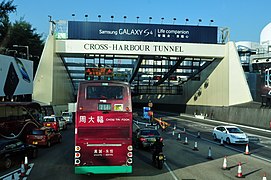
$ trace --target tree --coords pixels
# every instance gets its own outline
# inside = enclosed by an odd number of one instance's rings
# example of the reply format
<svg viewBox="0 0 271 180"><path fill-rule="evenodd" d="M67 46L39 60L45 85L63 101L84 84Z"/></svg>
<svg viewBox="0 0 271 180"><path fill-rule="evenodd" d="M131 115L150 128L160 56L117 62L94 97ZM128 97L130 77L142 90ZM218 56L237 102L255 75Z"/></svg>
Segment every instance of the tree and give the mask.
<svg viewBox="0 0 271 180"><path fill-rule="evenodd" d="M16 11L16 7L17 6L13 5L13 0L5 1L5 0L0 3L0 47L2 48L6 45L6 41L8 38L8 33L11 25L9 21L9 13L17 12Z"/></svg>
<svg viewBox="0 0 271 180"><path fill-rule="evenodd" d="M21 18L19 21L15 21L10 30L10 37L9 41L7 45L8 48L13 48L13 45L18 45L27 46L29 47L29 51L30 57L36 56L40 56L42 52L44 44L44 41L42 40L42 36L37 33L35 28L32 28L32 25Z"/></svg>
<svg viewBox="0 0 271 180"><path fill-rule="evenodd" d="M34 61L34 74L39 63L39 59L42 53L44 45L44 40L42 39L42 35L36 33L36 29L31 27L33 26L22 18L18 21L14 21L16 22L11 26L9 33L9 39L7 43L7 49L15 49L18 53L19 57L27 58L26 57L26 49L18 48L20 47L14 48L13 45L28 46L29 51L30 59Z"/></svg>

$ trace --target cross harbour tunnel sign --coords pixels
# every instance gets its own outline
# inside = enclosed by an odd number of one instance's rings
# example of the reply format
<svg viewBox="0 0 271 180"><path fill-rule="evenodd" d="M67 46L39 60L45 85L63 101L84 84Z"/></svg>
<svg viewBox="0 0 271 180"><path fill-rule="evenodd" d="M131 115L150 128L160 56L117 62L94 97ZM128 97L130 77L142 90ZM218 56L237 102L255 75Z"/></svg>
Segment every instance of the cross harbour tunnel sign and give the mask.
<svg viewBox="0 0 271 180"><path fill-rule="evenodd" d="M175 42L198 43L204 43L217 44L217 27L209 26L200 26L168 25L152 24L130 23L89 22L73 21L68 21L68 39L96 40L104 40L127 41L141 41L164 42Z"/></svg>
<svg viewBox="0 0 271 180"><path fill-rule="evenodd" d="M58 40L56 44L56 53L64 53L87 54L105 54L136 55L160 55L181 56L214 57L224 57L224 46L220 44L202 44L188 43L184 43L152 42L148 42L126 41L116 41L94 40Z"/></svg>

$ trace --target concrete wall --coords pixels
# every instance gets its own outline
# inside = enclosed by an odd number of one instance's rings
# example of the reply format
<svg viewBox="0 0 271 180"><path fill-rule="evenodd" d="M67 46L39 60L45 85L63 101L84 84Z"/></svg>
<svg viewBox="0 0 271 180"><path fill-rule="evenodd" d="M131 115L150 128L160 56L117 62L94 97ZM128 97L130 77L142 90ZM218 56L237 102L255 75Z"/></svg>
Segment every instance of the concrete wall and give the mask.
<svg viewBox="0 0 271 180"><path fill-rule="evenodd" d="M61 58L58 54L55 53L55 39L53 35L49 35L47 39L37 71L34 80L33 96L33 100L43 105L52 105L57 109L58 113L65 110L68 103L73 102L74 100L74 92L73 94L74 89L70 78L65 67Z"/></svg>
<svg viewBox="0 0 271 180"><path fill-rule="evenodd" d="M199 89L201 93L199 97L196 93L187 103L189 105L196 105L219 106L229 106L242 103L251 102L252 98L246 79L244 72L241 65L239 56L236 49L234 42L228 42L225 46L225 56L215 69L211 73L208 78L208 88L204 88L204 82Z"/></svg>
<svg viewBox="0 0 271 180"><path fill-rule="evenodd" d="M207 114L208 118L210 118L223 121L223 122L227 122L245 125L267 129L270 129L271 112L269 108L265 108L261 107L261 104L257 104L251 105L252 104L248 104L243 106L242 105L238 106L222 107L200 106L187 106L185 112L185 113L190 114L195 114L193 113L202 114Z"/></svg>

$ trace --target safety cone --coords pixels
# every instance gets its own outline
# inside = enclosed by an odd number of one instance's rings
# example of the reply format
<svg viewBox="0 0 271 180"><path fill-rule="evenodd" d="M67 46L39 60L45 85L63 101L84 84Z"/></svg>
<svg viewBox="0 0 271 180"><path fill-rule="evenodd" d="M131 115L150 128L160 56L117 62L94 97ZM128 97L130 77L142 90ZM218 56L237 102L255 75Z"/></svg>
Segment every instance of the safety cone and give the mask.
<svg viewBox="0 0 271 180"><path fill-rule="evenodd" d="M212 160L213 158L212 159L211 147L209 147L208 152L208 154L207 159Z"/></svg>
<svg viewBox="0 0 271 180"><path fill-rule="evenodd" d="M195 142L193 150L195 151L199 151L198 147L197 146L197 142Z"/></svg>
<svg viewBox="0 0 271 180"><path fill-rule="evenodd" d="M200 138L200 131L198 131L197 136L197 138Z"/></svg>
<svg viewBox="0 0 271 180"><path fill-rule="evenodd" d="M238 171L236 177L241 178L243 177L242 172L241 162L239 162L238 167Z"/></svg>
<svg viewBox="0 0 271 180"><path fill-rule="evenodd" d="M25 166L23 161L22 160L20 171L20 177L25 177L26 175Z"/></svg>
<svg viewBox="0 0 271 180"><path fill-rule="evenodd" d="M184 126L183 133L186 133L186 130Z"/></svg>
<svg viewBox="0 0 271 180"><path fill-rule="evenodd" d="M188 140L186 136L185 139L185 140L183 144L188 145Z"/></svg>
<svg viewBox="0 0 271 180"><path fill-rule="evenodd" d="M25 172L26 171L29 169L28 160L27 156L25 156L24 164L25 168Z"/></svg>
<svg viewBox="0 0 271 180"><path fill-rule="evenodd" d="M225 155L223 162L222 170L223 169L224 170L228 170L227 164L227 160Z"/></svg>
<svg viewBox="0 0 271 180"><path fill-rule="evenodd" d="M175 131L173 129L172 134L173 137L175 135Z"/></svg>
<svg viewBox="0 0 271 180"><path fill-rule="evenodd" d="M224 146L224 142L222 137L221 139L220 144L220 146Z"/></svg>
<svg viewBox="0 0 271 180"><path fill-rule="evenodd" d="M178 133L177 140L181 140L181 135L182 134Z"/></svg>
<svg viewBox="0 0 271 180"><path fill-rule="evenodd" d="M264 175L262 179L263 180L267 180L266 173L264 173Z"/></svg>
<svg viewBox="0 0 271 180"><path fill-rule="evenodd" d="M245 155L250 155L248 144L246 144L245 154L244 152Z"/></svg>

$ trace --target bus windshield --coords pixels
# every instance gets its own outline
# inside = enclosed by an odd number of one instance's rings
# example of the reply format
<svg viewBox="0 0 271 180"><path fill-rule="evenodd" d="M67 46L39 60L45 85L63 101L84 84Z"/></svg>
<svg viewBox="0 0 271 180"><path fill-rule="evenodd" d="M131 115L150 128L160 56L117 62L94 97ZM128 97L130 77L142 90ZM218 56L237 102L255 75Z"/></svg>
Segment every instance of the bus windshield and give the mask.
<svg viewBox="0 0 271 180"><path fill-rule="evenodd" d="M104 99L115 100L113 99L119 100L123 99L123 87L121 86L109 86L111 87L105 86L88 86L87 89L87 99Z"/></svg>

